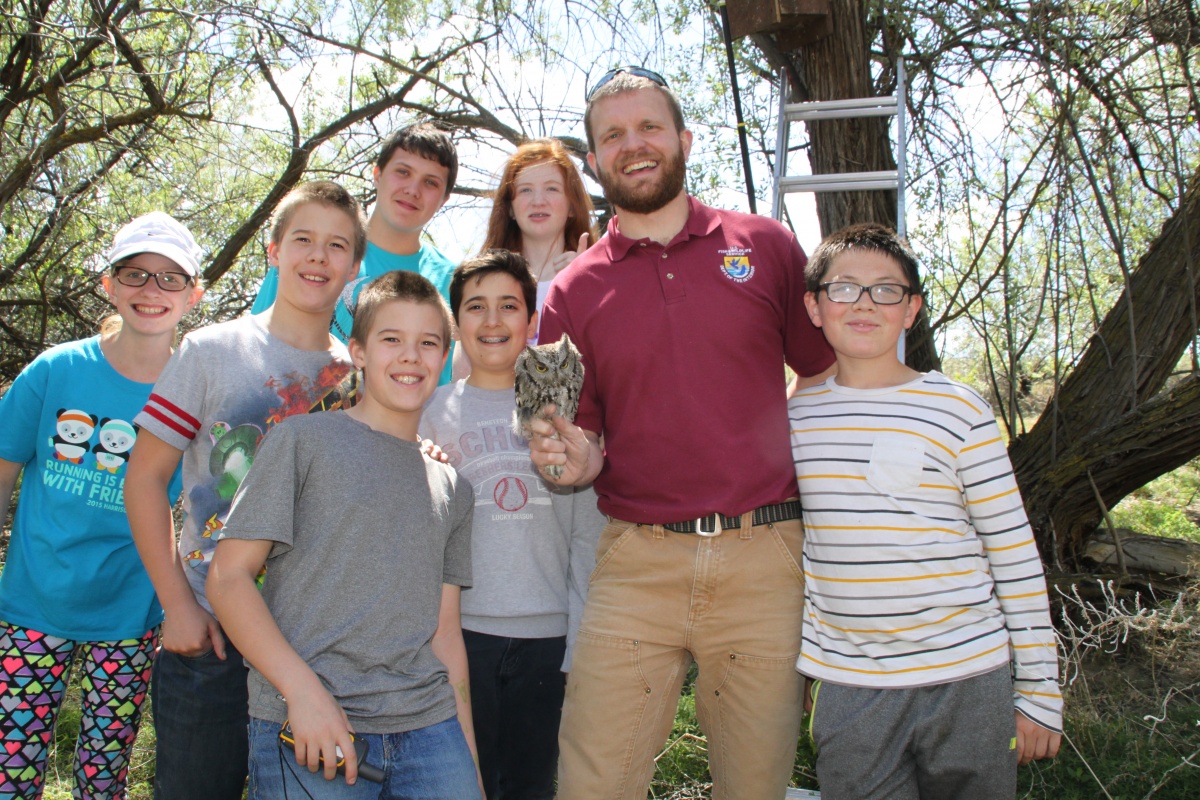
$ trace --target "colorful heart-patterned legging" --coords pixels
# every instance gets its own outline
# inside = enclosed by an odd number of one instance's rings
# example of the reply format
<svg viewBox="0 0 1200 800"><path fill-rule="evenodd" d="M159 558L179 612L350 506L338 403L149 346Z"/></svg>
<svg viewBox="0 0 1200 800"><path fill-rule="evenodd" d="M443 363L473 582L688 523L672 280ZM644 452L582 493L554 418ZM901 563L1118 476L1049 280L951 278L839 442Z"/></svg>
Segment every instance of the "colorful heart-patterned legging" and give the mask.
<svg viewBox="0 0 1200 800"><path fill-rule="evenodd" d="M81 665L82 715L74 762L76 786L72 796L89 800L106 800L123 797L129 762L158 640L157 630L148 631L142 638L105 642L70 641L0 621L0 800L37 798L41 796L47 755L72 663L78 658Z"/></svg>

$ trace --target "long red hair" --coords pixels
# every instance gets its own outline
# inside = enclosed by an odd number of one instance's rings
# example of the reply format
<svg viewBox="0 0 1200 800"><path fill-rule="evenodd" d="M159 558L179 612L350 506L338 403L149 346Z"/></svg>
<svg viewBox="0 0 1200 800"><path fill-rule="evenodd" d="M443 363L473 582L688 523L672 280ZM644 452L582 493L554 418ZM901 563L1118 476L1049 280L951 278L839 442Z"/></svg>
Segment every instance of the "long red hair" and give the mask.
<svg viewBox="0 0 1200 800"><path fill-rule="evenodd" d="M482 251L497 248L522 252L522 234L512 214L515 181L520 172L529 167L549 163L556 164L562 173L569 211L564 234L564 247L573 251L583 233L589 233L589 246L595 243L598 231L593 221L594 207L585 189L579 172L563 145L556 139L538 139L523 143L507 161L501 173L499 184L493 195L494 202L488 225L487 235Z"/></svg>

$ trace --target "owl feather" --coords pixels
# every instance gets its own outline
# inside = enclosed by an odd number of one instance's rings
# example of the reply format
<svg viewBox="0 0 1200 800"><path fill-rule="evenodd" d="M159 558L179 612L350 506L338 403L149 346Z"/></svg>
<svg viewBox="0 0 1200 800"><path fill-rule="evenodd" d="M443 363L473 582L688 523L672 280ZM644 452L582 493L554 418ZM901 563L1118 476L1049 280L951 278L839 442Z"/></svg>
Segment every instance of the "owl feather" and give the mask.
<svg viewBox="0 0 1200 800"><path fill-rule="evenodd" d="M555 404L558 414L573 422L578 408L584 372L580 353L564 333L558 343L527 346L515 362L515 383L516 409L514 413L514 428L517 434L527 439L533 436L529 425L533 419L548 419L542 409L548 404ZM553 478L561 477L563 470L562 465L548 465L544 473Z"/></svg>

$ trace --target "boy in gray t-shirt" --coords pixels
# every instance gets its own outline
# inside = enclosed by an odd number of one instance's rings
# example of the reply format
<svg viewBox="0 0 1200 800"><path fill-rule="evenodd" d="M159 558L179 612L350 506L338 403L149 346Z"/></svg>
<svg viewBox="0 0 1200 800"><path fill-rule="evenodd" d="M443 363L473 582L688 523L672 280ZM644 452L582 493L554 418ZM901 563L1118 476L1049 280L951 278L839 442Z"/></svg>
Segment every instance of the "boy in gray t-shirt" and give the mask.
<svg viewBox="0 0 1200 800"><path fill-rule="evenodd" d="M359 402L352 409L285 420L263 442L253 466L237 493L206 581L209 599L228 636L250 664L250 797L341 797L345 789L334 783L339 756L345 755L345 782L356 783L358 767L352 735L368 743L368 762L383 770L382 798L413 796L458 800L480 796L467 684L467 663L459 619L461 587L470 586L470 543L473 495L470 485L449 467L422 454L416 435L422 407L436 388L450 342L450 315L433 285L417 274L395 271L370 283L360 298L349 347L354 364L364 373ZM290 720L295 756L281 752L280 727ZM267 570L261 594L254 583L265 564Z"/></svg>

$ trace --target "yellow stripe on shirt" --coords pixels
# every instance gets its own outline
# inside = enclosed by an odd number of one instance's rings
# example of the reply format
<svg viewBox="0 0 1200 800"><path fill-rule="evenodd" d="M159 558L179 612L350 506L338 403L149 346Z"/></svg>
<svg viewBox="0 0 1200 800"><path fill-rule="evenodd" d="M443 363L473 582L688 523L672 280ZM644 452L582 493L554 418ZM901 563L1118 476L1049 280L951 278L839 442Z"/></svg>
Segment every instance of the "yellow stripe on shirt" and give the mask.
<svg viewBox="0 0 1200 800"><path fill-rule="evenodd" d="M891 675L941 669L966 663L992 654L1009 646L1007 642L1002 645L973 655L962 659L934 664L917 666L896 670L871 670L859 669L823 662L813 657L807 652L802 651L801 658L833 670L870 675L878 675L882 674Z"/></svg>
<svg viewBox="0 0 1200 800"><path fill-rule="evenodd" d="M905 582L929 580L952 577L959 577L977 572L972 569L958 572L910 576L891 576L875 578L837 578L820 575L806 571L804 573L808 578L842 583L865 583L888 582Z"/></svg>

